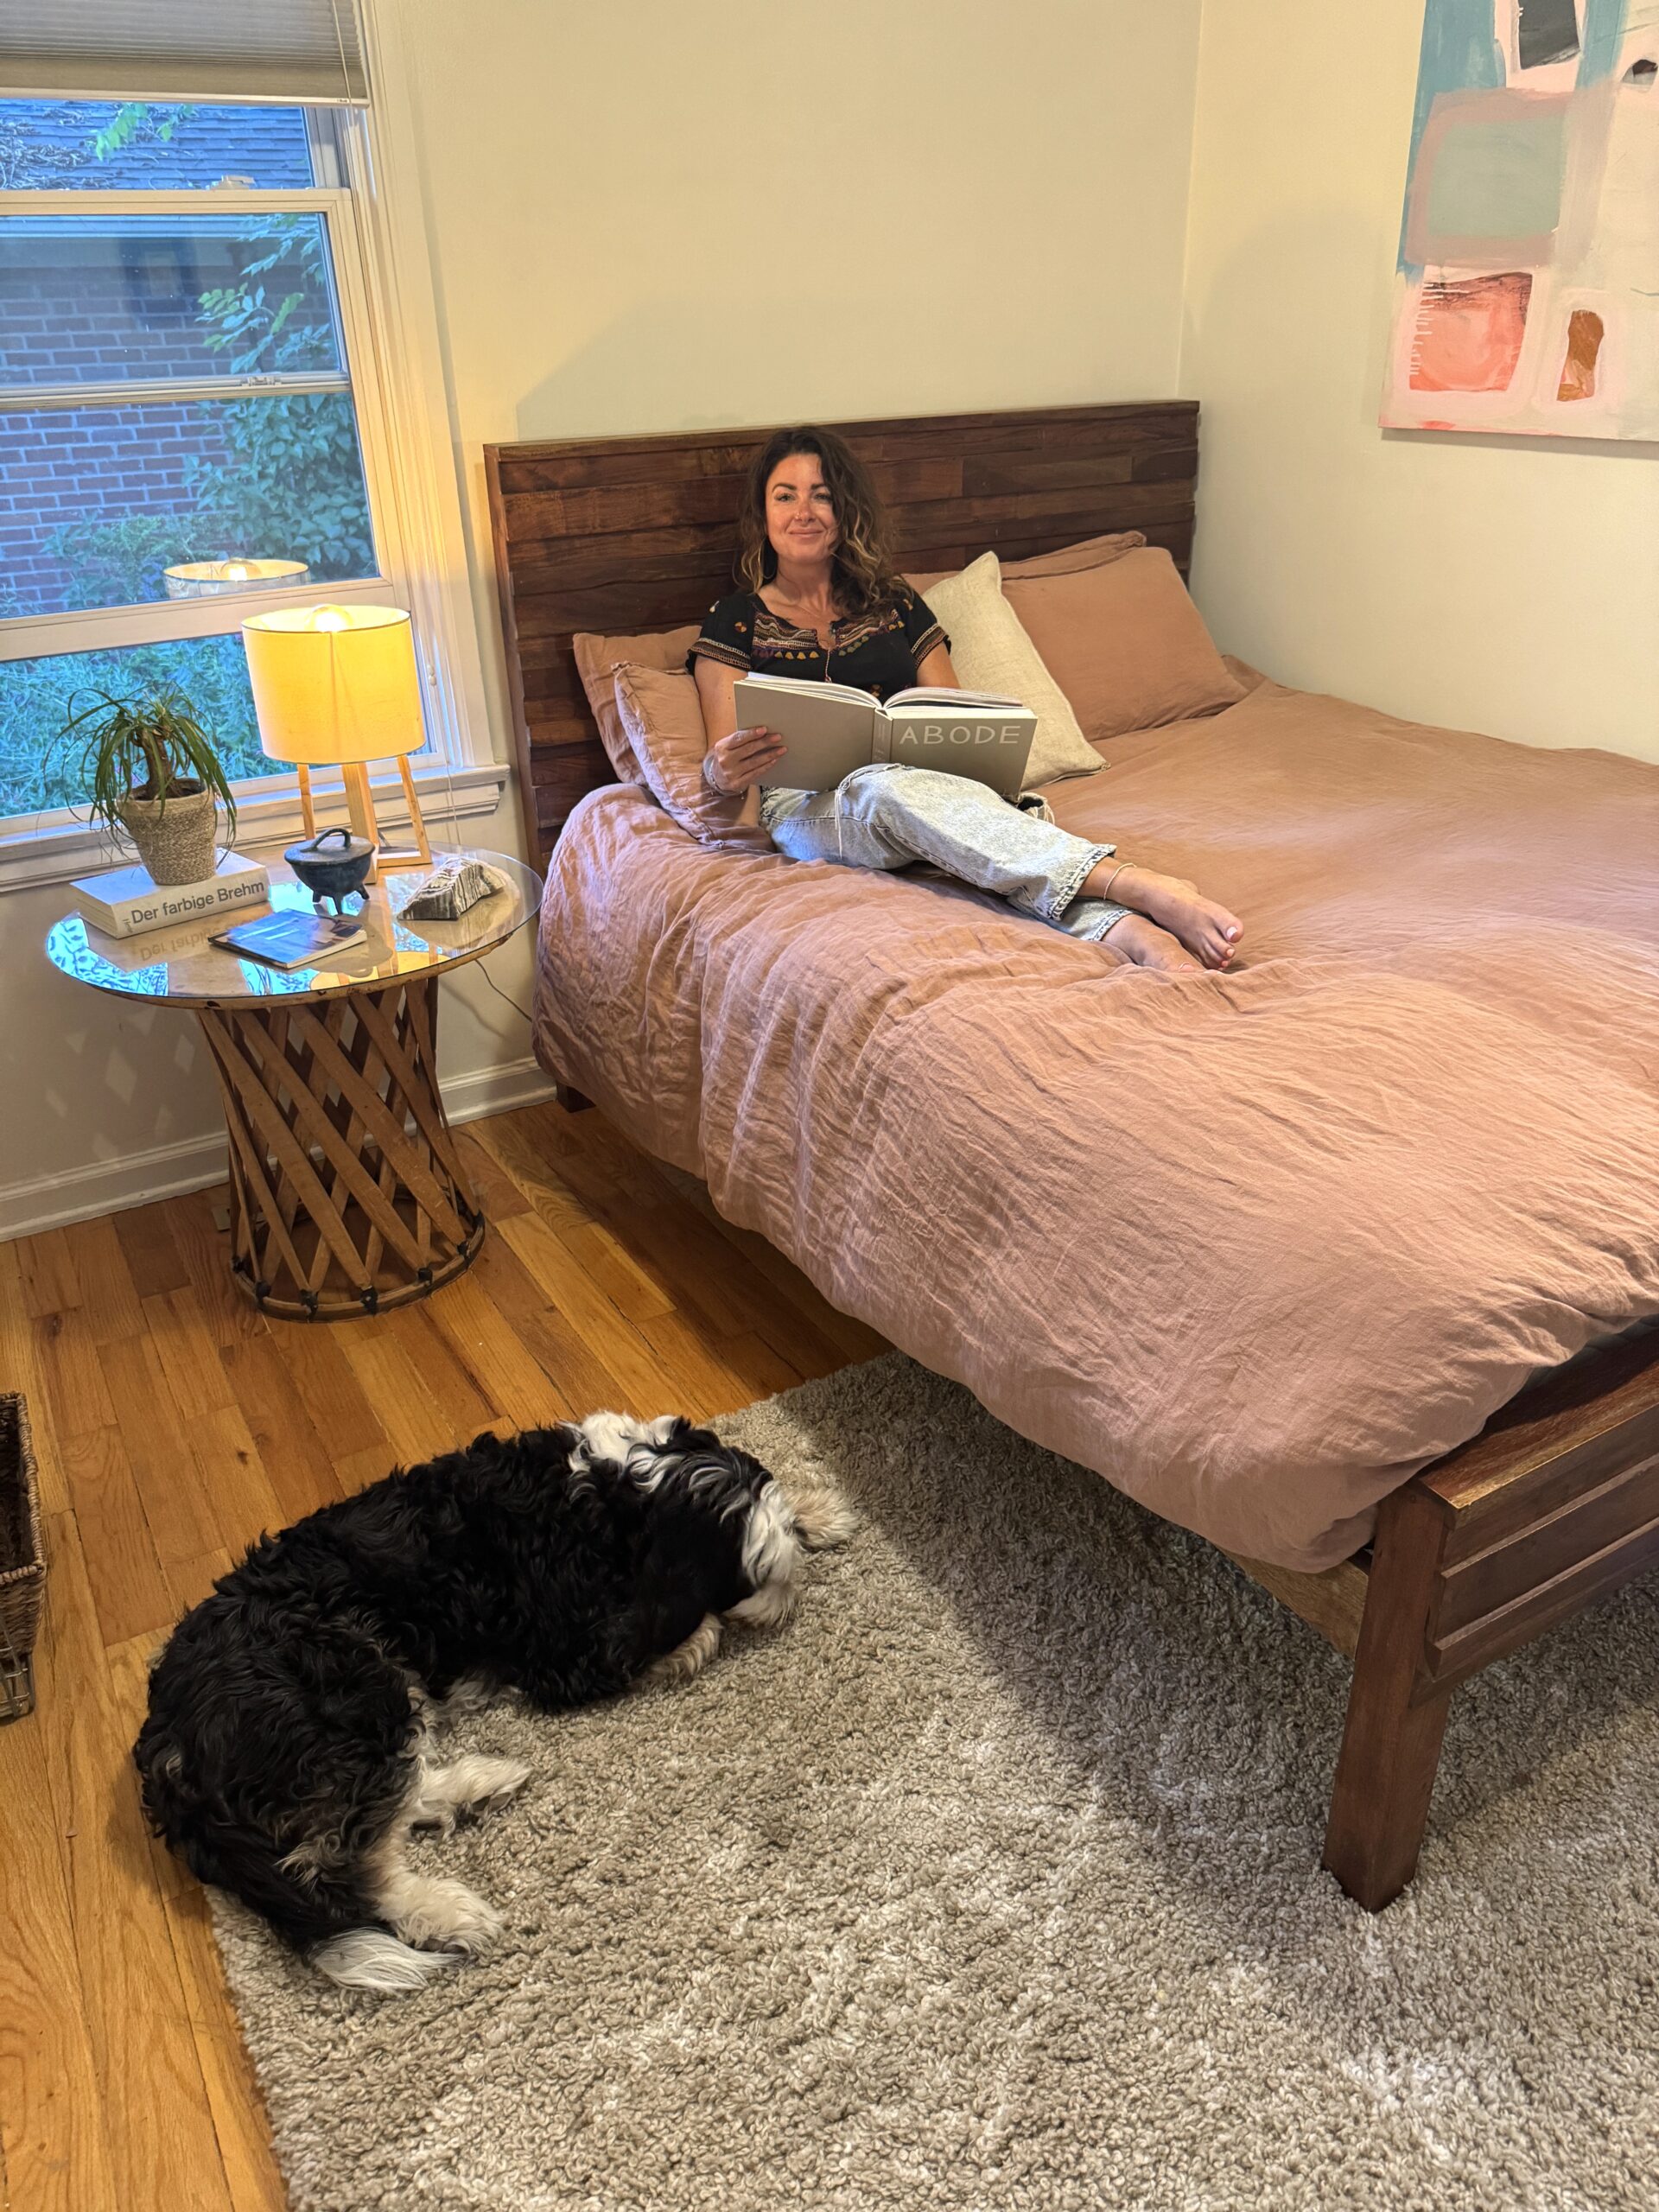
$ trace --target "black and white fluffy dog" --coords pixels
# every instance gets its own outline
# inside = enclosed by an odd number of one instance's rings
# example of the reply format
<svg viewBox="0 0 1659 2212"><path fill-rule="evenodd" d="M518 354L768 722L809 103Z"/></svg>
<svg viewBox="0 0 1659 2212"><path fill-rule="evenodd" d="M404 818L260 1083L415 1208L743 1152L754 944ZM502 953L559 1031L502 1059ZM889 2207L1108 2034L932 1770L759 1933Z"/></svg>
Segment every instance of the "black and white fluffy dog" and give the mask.
<svg viewBox="0 0 1659 2212"><path fill-rule="evenodd" d="M481 1945L500 1925L491 1904L458 1882L416 1873L405 1860L409 1833L505 1802L528 1777L518 1762L471 1754L438 1764L433 1734L445 1707L514 1690L540 1709L565 1708L620 1692L645 1676L694 1675L716 1651L722 1619L768 1625L789 1616L801 1552L847 1534L843 1509L829 1496L790 1502L762 1465L679 1417L645 1422L603 1413L582 1423L476 1439L469 1447L390 1477L258 1543L173 1632L153 1671L149 1715L134 1750L150 1822L198 1878L239 1896L338 1984L385 1992L416 1987Z"/></svg>

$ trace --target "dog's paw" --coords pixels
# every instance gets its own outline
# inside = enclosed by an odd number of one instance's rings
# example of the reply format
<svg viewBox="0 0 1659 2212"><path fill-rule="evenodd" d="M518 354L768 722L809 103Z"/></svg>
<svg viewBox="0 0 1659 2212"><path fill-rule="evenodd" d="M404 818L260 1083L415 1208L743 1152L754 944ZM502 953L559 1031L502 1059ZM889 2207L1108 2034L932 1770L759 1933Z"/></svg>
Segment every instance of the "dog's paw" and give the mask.
<svg viewBox="0 0 1659 2212"><path fill-rule="evenodd" d="M531 1769L518 1760L468 1753L442 1766L428 1767L422 1772L418 1792L409 1802L408 1816L411 1828L436 1828L447 1836L453 1832L458 1817L480 1814L507 1802L527 1781Z"/></svg>
<svg viewBox="0 0 1659 2212"><path fill-rule="evenodd" d="M449 1950L472 1955L483 1948L501 1930L502 1916L488 1902L458 1881L435 1877L406 1876L395 1907L385 1915L395 1933L416 1948Z"/></svg>
<svg viewBox="0 0 1659 2212"><path fill-rule="evenodd" d="M530 1779L531 1769L525 1763L509 1758L472 1755L456 1764L467 1770L472 1793L461 1801L464 1811L478 1815L506 1805Z"/></svg>
<svg viewBox="0 0 1659 2212"><path fill-rule="evenodd" d="M643 1683L679 1683L694 1677L716 1655L721 1639L721 1624L715 1615L706 1615L698 1627L681 1645L652 1662L639 1680Z"/></svg>

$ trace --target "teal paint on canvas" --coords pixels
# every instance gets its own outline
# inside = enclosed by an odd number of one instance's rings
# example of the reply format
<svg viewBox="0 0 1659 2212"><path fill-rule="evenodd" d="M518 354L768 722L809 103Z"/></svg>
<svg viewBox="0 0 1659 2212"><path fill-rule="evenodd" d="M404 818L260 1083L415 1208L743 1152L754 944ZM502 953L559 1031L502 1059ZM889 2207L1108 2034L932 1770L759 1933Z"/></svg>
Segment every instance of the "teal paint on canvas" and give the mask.
<svg viewBox="0 0 1659 2212"><path fill-rule="evenodd" d="M1503 53L1495 35L1491 0L1427 0L1404 199L1408 207L1418 154L1433 100L1441 93L1458 90L1499 88L1506 81ZM1416 278L1422 272L1406 260L1406 224L1402 214L1398 260L1399 269Z"/></svg>
<svg viewBox="0 0 1659 2212"><path fill-rule="evenodd" d="M1427 221L1434 238L1522 239L1542 236L1553 231L1559 220L1565 158L1564 116L1556 110L1534 116L1509 115L1497 119L1460 122L1440 139L1427 181Z"/></svg>
<svg viewBox="0 0 1659 2212"><path fill-rule="evenodd" d="M1585 0L1578 81L1580 86L1602 81L1614 73L1622 44L1626 19L1628 0Z"/></svg>

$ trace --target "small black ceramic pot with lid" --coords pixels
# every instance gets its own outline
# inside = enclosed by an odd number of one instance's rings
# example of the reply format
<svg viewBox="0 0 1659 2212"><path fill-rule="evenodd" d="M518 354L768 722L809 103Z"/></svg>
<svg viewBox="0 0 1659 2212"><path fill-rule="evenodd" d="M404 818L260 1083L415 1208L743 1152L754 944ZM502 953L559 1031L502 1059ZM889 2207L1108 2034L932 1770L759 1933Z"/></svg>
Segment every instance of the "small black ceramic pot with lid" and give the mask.
<svg viewBox="0 0 1659 2212"><path fill-rule="evenodd" d="M335 825L313 838L286 848L283 857L300 882L311 892L314 906L320 909L327 899L337 913L343 912L343 901L354 895L361 895L378 848L373 842L356 836L341 825Z"/></svg>

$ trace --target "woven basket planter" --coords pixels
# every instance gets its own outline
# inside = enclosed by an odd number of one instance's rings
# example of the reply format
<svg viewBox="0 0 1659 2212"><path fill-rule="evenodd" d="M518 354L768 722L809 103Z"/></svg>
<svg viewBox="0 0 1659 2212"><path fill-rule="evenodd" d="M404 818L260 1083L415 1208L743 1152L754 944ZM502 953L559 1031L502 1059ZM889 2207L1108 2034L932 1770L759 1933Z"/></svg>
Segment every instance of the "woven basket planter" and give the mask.
<svg viewBox="0 0 1659 2212"><path fill-rule="evenodd" d="M152 881L158 886L188 885L204 881L213 875L217 808L213 793L205 791L188 795L169 797L164 801L129 798L120 805L121 818Z"/></svg>
<svg viewBox="0 0 1659 2212"><path fill-rule="evenodd" d="M34 1710L33 1656L42 1608L46 1566L39 1503L37 1474L25 1402L20 1393L0 1394L0 1721L18 1718Z"/></svg>

